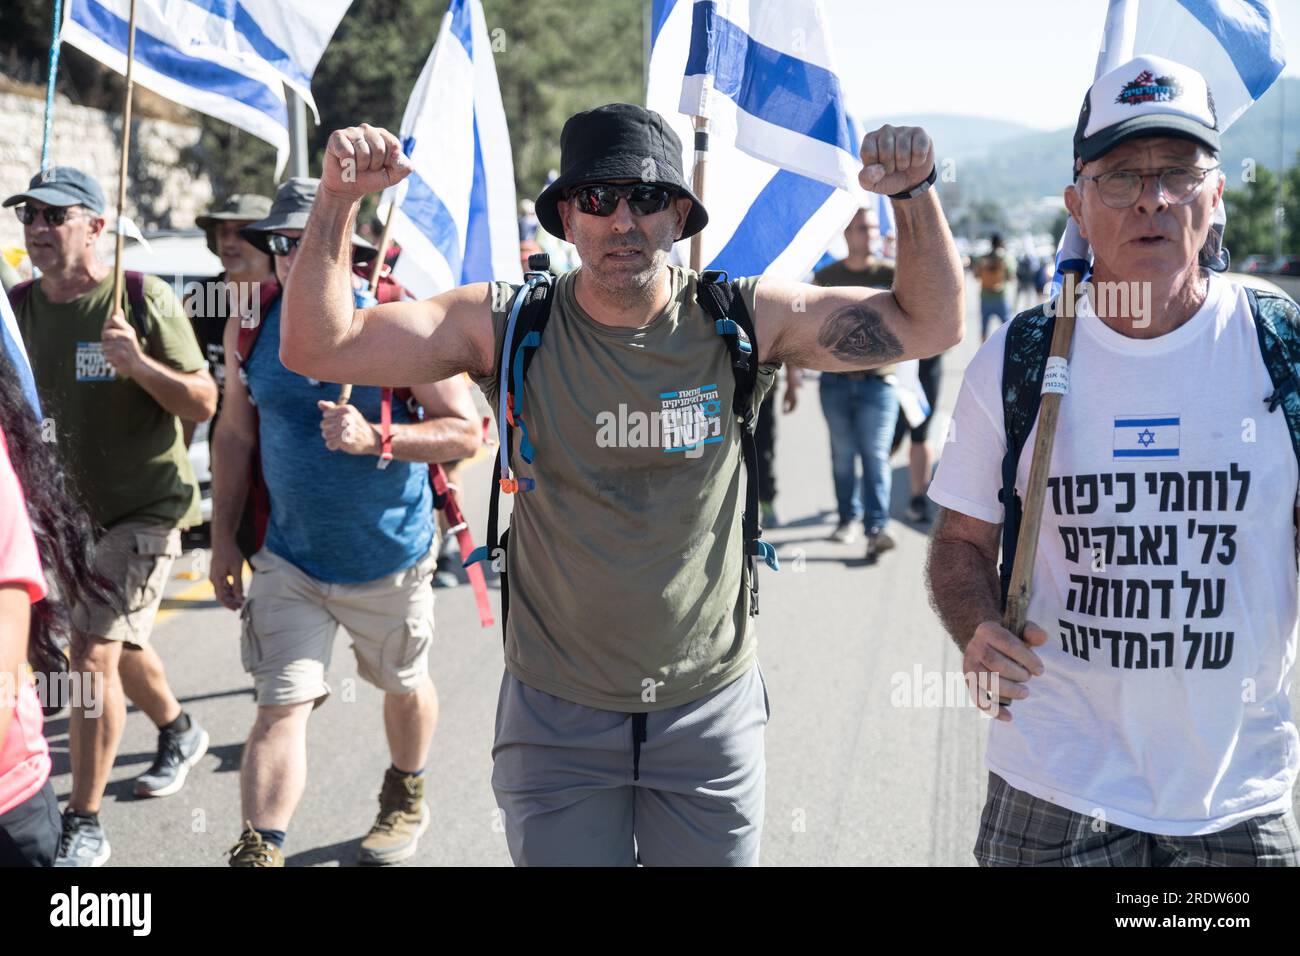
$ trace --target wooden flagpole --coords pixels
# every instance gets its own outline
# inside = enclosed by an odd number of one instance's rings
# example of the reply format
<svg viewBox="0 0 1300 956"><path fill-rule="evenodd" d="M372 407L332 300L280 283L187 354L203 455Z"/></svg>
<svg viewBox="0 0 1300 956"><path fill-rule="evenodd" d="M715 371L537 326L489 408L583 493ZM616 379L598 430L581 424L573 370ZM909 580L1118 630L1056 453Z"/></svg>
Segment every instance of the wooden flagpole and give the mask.
<svg viewBox="0 0 1300 956"><path fill-rule="evenodd" d="M136 19L136 0L131 0L128 39L125 101L123 111L123 134L119 173L114 271L114 281L109 316L109 320L117 309L125 310L122 300L124 281L124 238L122 223L126 194L127 173L131 134L131 121L133 90L133 71Z"/></svg>
<svg viewBox="0 0 1300 956"><path fill-rule="evenodd" d="M697 198L702 202L704 198L709 134L709 118L703 115L694 115L695 158L692 179L692 188ZM702 266L702 230L691 237L690 258L690 268L698 274Z"/></svg>

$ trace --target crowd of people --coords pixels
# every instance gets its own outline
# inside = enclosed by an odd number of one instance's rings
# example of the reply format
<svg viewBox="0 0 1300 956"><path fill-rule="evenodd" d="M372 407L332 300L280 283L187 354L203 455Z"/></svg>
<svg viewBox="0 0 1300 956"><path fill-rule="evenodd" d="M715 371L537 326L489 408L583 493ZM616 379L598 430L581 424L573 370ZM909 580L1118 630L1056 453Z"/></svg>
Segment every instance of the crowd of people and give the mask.
<svg viewBox="0 0 1300 956"><path fill-rule="evenodd" d="M210 737L177 700L149 638L184 528L197 522L199 495L185 450L189 424L212 419L211 580L219 603L239 615L241 657L257 702L240 769L241 830L228 858L233 866L278 866L307 775L307 721L330 697L327 671L336 630L349 632L359 675L381 691L390 762L360 860L386 864L411 857L430 824L425 771L439 706L428 668L436 576L452 556L435 520L434 467L474 456L485 436L466 378L505 413L493 483L515 499L510 533L498 534L495 499L485 547L466 557L501 570L505 669L494 735L492 785L516 865L753 865L760 858L769 700L756 653L757 567L777 562L762 527L776 523L776 405L793 410L804 372L816 372L829 437L838 544L865 537L867 564L892 549L890 456L909 439L909 520L935 523L926 578L938 616L962 651L974 701L991 714L988 793L974 852L981 865L1298 865L1300 836L1290 807L1300 748L1287 698L1295 657L1298 475L1300 312L1288 298L1251 294L1217 274L1205 250L1223 187L1214 100L1197 72L1143 56L1096 80L1080 114L1066 204L1094 253L1091 281L1075 302L1077 328L1036 554L1029 622L1019 634L1001 626L1041 388L1065 388L1045 348L1061 302L1040 302L1011 321L1011 282L1043 289L1042 263L1014 263L999 236L976 264L984 344L967 370L937 472L926 424L900 415L898 365L915 358L929 405L937 406L942 354L963 338L964 270L935 192L935 146L921 128L884 126L863 138L861 184L894 204L897 258L879 258L872 214L861 210L844 229L848 255L802 283L745 277L719 283L669 262L673 245L706 227L708 212L683 175L681 143L660 115L618 103L573 115L561 135L561 167L521 219L521 257L564 238L580 266L525 282L470 284L418 302L404 294L354 227L360 201L410 173L396 136L364 124L331 134L320 179L288 179L272 197L233 196L199 220L225 269L215 311L180 302L161 280L127 272L118 302L113 269L94 250L106 224L103 190L79 169L56 166L13 197L39 279L8 289L42 409L33 409L13 359L0 357L0 676L15 692L0 700L0 864L100 866L112 852L99 811L130 700L158 727L157 758L134 785L141 798L177 793ZM65 666L97 687L97 699L74 702L68 726L72 792L59 814L38 697L26 671L57 673ZM651 439L592 440L610 409L658 417ZM1088 289L1139 283L1152 287L1149 315L1112 305ZM1135 75L1169 80L1161 97L1132 94Z"/></svg>

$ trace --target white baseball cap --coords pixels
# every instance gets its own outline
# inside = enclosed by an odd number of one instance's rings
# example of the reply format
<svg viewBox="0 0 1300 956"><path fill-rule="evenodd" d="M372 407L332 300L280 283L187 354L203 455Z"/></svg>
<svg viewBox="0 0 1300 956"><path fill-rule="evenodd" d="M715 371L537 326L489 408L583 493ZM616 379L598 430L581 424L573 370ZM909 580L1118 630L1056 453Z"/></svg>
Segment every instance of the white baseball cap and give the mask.
<svg viewBox="0 0 1300 956"><path fill-rule="evenodd" d="M1219 128L1212 94L1204 77L1194 69L1161 57L1146 55L1135 58L1097 79L1085 95L1074 137L1075 169L1102 156L1123 142L1140 137L1166 136L1186 139L1203 145L1216 153L1220 150Z"/></svg>

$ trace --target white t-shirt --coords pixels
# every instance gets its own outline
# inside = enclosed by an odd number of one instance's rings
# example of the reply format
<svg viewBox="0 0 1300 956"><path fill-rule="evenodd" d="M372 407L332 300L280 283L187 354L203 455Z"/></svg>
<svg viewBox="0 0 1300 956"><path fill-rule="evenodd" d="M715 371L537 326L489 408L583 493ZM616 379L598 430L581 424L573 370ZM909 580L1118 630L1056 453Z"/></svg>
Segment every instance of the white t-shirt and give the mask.
<svg viewBox="0 0 1300 956"><path fill-rule="evenodd" d="M1193 318L1172 333L1146 340L1125 337L1102 324L1086 299L1079 302L1067 393L1062 402L1042 520L1028 617L1050 635L1038 652L1046 673L1029 681L1030 698L1013 703L1013 721L990 724L988 767L1016 788L1065 808L1135 830L1170 835L1205 834L1290 808L1300 749L1288 698L1296 658L1297 572L1293 518L1298 482L1297 459L1282 410L1270 413L1262 399L1273 391L1244 289L1211 275L1207 300ZM1001 383L1006 325L981 348L967 369L930 497L941 506L1001 525L1001 462L1006 449ZM1016 488L1024 496L1037 425L1020 459Z"/></svg>

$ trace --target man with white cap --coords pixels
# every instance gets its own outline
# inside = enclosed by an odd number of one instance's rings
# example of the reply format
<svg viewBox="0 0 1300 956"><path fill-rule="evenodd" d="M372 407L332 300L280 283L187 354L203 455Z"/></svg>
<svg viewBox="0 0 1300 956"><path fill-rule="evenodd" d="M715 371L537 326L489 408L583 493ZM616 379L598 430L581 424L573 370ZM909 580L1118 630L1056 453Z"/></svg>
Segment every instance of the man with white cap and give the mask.
<svg viewBox="0 0 1300 956"><path fill-rule="evenodd" d="M930 497L941 506L927 570L936 609L964 655L964 671L993 682L993 691L971 690L995 714L988 743L989 789L974 855L982 865L1300 865L1300 836L1291 807L1300 749L1288 701L1296 653L1297 593L1295 534L1299 405L1287 343L1299 342L1300 312L1287 297L1255 294L1214 273L1226 264L1212 220L1222 198L1218 124L1211 90L1194 69L1144 55L1097 79L1084 101L1074 139L1074 183L1065 190L1065 202L1093 252L1092 276L1080 297L1066 383L1058 359L1044 371L1053 318L1074 294L1022 314L992 335L968 368ZM1031 457L1040 380L1063 390L1023 639L1000 625Z"/></svg>

